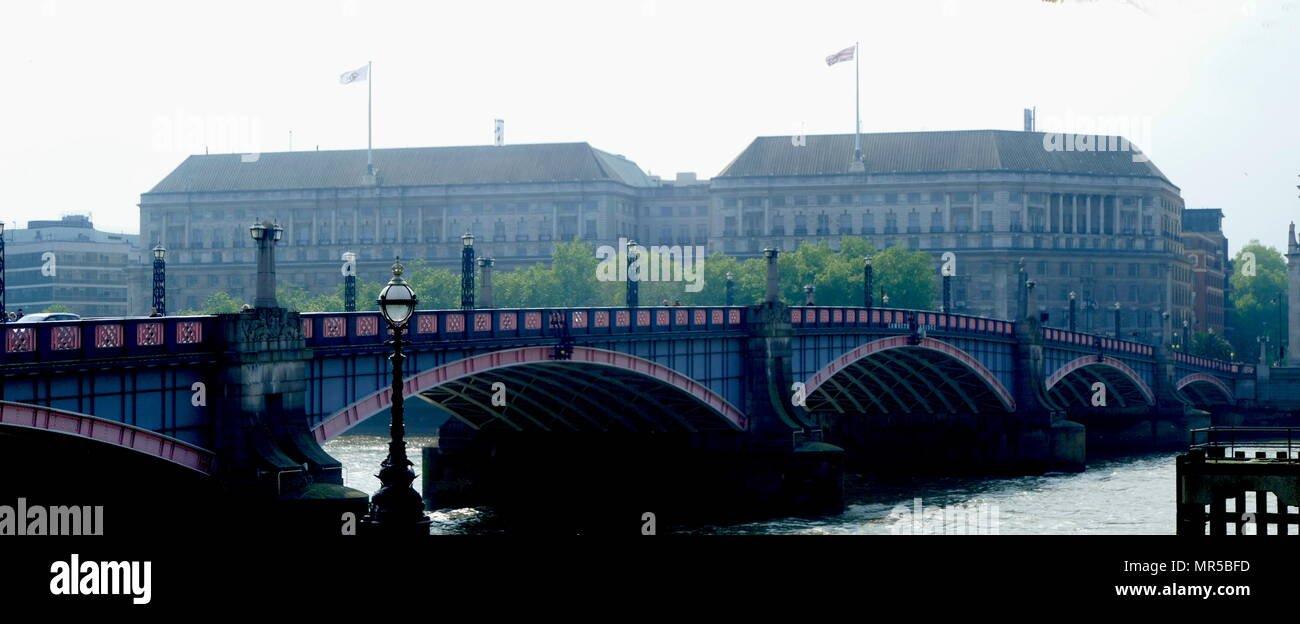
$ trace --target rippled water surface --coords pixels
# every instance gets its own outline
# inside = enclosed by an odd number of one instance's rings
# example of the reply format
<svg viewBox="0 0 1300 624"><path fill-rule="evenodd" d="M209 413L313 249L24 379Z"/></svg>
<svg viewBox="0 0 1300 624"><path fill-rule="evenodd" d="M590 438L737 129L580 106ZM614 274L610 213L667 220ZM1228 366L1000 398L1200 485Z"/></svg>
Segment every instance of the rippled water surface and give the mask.
<svg viewBox="0 0 1300 624"><path fill-rule="evenodd" d="M1174 534L1175 523L1175 452L1095 459L1083 473L1055 473L1033 477L885 479L850 476L846 488L846 509L842 514L812 518L786 518L739 525L694 527L683 531L693 533L746 534L856 534L997 532L1001 534ZM344 464L346 485L373 494L380 484L374 475L387 452L387 437L357 435L339 437L325 445L325 449ZM489 510L468 509L430 513L434 533L494 533L492 514ZM433 438L408 438L409 455L419 473L420 448L432 444Z"/></svg>

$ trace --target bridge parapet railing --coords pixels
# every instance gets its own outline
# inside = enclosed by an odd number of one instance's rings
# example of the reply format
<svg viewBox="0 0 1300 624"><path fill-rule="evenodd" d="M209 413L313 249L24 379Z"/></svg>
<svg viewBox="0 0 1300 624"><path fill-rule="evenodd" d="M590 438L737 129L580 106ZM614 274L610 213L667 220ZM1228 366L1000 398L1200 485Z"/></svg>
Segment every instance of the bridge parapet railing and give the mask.
<svg viewBox="0 0 1300 624"><path fill-rule="evenodd" d="M95 359L179 355L212 351L218 338L215 316L170 316L166 317L132 317L88 319L69 321L0 324L0 330L4 333L3 364L35 363Z"/></svg>
<svg viewBox="0 0 1300 624"><path fill-rule="evenodd" d="M1109 353L1126 354L1144 357L1154 357L1154 347L1148 344L1081 332L1074 332L1061 329L1044 327L1043 332L1043 342L1087 349L1101 349Z"/></svg>
<svg viewBox="0 0 1300 624"><path fill-rule="evenodd" d="M973 333L1006 337L1014 336L1014 322L965 315L914 310L878 308L818 306L790 307L790 321L795 329L814 328L860 327L877 329L912 330L913 326L924 327L928 331Z"/></svg>
<svg viewBox="0 0 1300 624"><path fill-rule="evenodd" d="M665 332L706 332L744 329L747 321L744 307L655 306L634 308L618 307L549 308L469 310L418 310L405 331L405 340L416 343L490 339L545 338L556 336L554 321L559 320L574 337ZM301 314L302 328L308 347L381 345L391 335L379 312L331 312Z"/></svg>
<svg viewBox="0 0 1300 624"><path fill-rule="evenodd" d="M1197 356L1174 350L1174 359L1176 363L1188 366L1237 375L1254 375L1255 369L1254 365Z"/></svg>

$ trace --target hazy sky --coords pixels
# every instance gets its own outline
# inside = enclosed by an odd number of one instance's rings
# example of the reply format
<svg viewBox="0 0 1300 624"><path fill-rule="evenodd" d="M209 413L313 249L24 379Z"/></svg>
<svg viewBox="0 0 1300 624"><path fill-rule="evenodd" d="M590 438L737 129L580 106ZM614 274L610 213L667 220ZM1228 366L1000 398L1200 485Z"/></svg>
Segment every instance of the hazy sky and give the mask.
<svg viewBox="0 0 1300 624"><path fill-rule="evenodd" d="M583 141L634 160L646 171L668 177L681 170L714 177L756 136L853 131L853 65L826 66L823 57L860 41L863 131L1022 128L1022 108L1037 106L1040 131L1082 131L1119 124L1181 190L1188 207L1221 207L1233 250L1252 238L1282 247L1287 222L1300 212L1300 79L1300 0L976 1L735 2L648 0L580 2L378 2L347 0L299 2L98 2L6 0L0 7L0 54L4 60L0 178L5 190L0 216L11 228L30 219L91 212L100 229L137 232L139 197L191 153L278 151L298 150L366 147L366 83L340 85L339 74L373 61L375 147L486 144L492 142L492 119L505 118L508 143Z"/></svg>

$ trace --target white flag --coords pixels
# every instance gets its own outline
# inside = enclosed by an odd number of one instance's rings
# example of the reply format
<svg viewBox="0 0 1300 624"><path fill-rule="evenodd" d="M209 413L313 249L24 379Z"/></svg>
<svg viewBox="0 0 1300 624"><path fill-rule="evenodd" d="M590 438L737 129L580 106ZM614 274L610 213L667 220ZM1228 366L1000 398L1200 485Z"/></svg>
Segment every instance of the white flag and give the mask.
<svg viewBox="0 0 1300 624"><path fill-rule="evenodd" d="M368 76L369 65L367 65L352 71L344 72L340 77L340 84L348 84L354 82L367 80Z"/></svg>

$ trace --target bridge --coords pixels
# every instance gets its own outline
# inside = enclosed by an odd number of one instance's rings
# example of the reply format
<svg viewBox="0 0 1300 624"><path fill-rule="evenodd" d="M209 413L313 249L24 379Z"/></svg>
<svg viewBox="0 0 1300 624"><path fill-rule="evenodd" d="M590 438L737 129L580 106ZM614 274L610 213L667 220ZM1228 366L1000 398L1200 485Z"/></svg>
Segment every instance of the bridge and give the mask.
<svg viewBox="0 0 1300 624"><path fill-rule="evenodd" d="M1207 413L1254 402L1254 366L1183 355L1168 348L1041 326L1036 318L1010 321L920 310L783 305L769 286L769 301L756 306L443 310L418 311L404 334L408 358L403 390L450 415L434 448L425 450L425 497L432 508L479 503L505 481L561 457L568 461L600 446L604 460L671 458L675 475L707 492L732 491L727 503L773 512L838 508L842 465L906 466L943 472L1033 472L1082 469L1089 445L1150 448L1185 444L1188 429L1209 425ZM43 441L74 437L153 457L252 497L277 498L321 484L342 485L341 466L319 446L387 408L391 402L386 324L377 312L300 314L275 307L214 316L104 319L5 326L0 428L47 434Z"/></svg>

